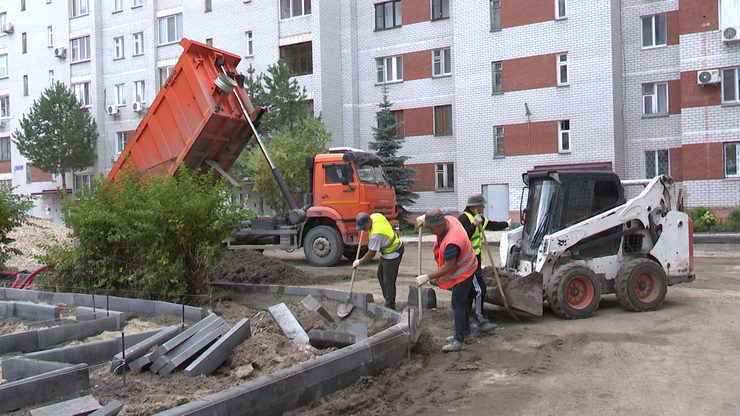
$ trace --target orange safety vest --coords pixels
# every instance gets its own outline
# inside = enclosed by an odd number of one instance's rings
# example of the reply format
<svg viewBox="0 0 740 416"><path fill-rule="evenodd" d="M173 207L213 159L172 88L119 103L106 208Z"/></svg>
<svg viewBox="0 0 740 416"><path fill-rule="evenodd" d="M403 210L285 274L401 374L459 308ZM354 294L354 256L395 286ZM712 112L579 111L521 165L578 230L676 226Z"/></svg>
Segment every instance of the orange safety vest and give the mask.
<svg viewBox="0 0 740 416"><path fill-rule="evenodd" d="M439 267L444 265L444 254L445 249L448 244L455 244L461 249L460 254L455 260L455 269L449 273L437 279L439 287L443 289L449 289L461 282L471 277L476 272L478 265L477 259L472 248L470 241L464 228L461 224L458 219L450 216L444 216L449 225L449 230L440 243L438 239L433 246L434 255Z"/></svg>

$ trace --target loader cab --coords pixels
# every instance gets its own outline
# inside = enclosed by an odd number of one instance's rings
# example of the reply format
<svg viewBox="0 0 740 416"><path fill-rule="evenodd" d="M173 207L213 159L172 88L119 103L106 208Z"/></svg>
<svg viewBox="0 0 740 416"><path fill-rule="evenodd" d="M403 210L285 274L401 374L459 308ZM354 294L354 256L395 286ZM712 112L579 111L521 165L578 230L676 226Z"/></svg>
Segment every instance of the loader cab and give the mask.
<svg viewBox="0 0 740 416"><path fill-rule="evenodd" d="M526 207L522 213L523 232L521 243L522 257L528 259L535 258L543 237L574 225L617 206L625 203L624 192L619 178L615 173L606 171L531 171L523 174L523 179L529 190ZM617 252L622 227L618 229L609 230L583 240L584 249L575 251L578 256L597 257Z"/></svg>

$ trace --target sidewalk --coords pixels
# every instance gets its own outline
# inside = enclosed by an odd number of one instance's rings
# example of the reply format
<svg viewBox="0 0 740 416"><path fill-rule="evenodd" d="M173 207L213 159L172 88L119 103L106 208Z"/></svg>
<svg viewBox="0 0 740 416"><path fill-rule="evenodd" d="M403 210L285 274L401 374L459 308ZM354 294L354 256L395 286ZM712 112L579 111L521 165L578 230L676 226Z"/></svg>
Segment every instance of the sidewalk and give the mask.
<svg viewBox="0 0 740 416"><path fill-rule="evenodd" d="M740 233L705 233L694 233L693 239L695 243L714 243L735 244L740 243Z"/></svg>

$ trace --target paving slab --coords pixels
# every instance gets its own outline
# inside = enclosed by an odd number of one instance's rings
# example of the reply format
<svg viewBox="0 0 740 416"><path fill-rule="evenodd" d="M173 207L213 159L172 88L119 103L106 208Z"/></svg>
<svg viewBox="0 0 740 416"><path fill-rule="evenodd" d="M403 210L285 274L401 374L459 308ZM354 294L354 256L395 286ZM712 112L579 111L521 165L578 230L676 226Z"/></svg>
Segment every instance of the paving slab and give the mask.
<svg viewBox="0 0 740 416"><path fill-rule="evenodd" d="M181 325L178 324L163 328L162 330L148 338L126 349L125 352L126 362L130 363L147 354L152 347L157 346L169 340L181 332ZM111 364L111 371L117 374L121 374L123 371L123 352L118 352L113 358Z"/></svg>
<svg viewBox="0 0 740 416"><path fill-rule="evenodd" d="M367 306L367 311L377 316L387 319L391 319L397 321L400 319L401 315L397 312L384 306L379 305L375 303L369 303Z"/></svg>
<svg viewBox="0 0 740 416"><path fill-rule="evenodd" d="M295 342L305 344L309 343L309 338L305 331L288 308L284 302L270 307L268 309L271 315L279 325L286 336Z"/></svg>
<svg viewBox="0 0 740 416"><path fill-rule="evenodd" d="M312 346L319 349L330 348L342 348L355 343L356 337L352 334L340 332L315 329L311 329L308 333L309 339Z"/></svg>
<svg viewBox="0 0 740 416"><path fill-rule="evenodd" d="M39 348L47 348L60 343L73 340L78 340L90 336L97 335L106 331L112 331L118 329L118 318L111 316L112 317L103 318L90 321L58 326L46 329L37 330Z"/></svg>
<svg viewBox="0 0 740 416"><path fill-rule="evenodd" d="M28 331L18 332L10 334L0 335L0 354L10 352L17 352L21 351L24 352L38 350L38 336L36 330Z"/></svg>
<svg viewBox="0 0 740 416"><path fill-rule="evenodd" d="M437 307L436 293L434 289L429 287L422 287L422 308L427 309L433 309ZM409 285L408 306L418 306L418 294L416 285Z"/></svg>
<svg viewBox="0 0 740 416"><path fill-rule="evenodd" d="M14 357L12 358L6 358L2 360L2 378L8 381L15 381L41 374L60 369L70 367L70 364L66 363L29 359L18 357Z"/></svg>
<svg viewBox="0 0 740 416"><path fill-rule="evenodd" d="M117 400L114 400L106 405L91 413L87 416L115 416L123 409L123 404Z"/></svg>
<svg viewBox="0 0 740 416"><path fill-rule="evenodd" d="M116 317L118 321L118 325L116 329L120 329L124 327L126 323L126 313L121 311L100 309L82 306L78 306L75 311L76 319L77 321L82 322L104 318L112 316Z"/></svg>
<svg viewBox="0 0 740 416"><path fill-rule="evenodd" d="M91 395L87 395L81 397L50 405L30 410L30 416L82 416L87 415L95 411L101 407L100 403Z"/></svg>
<svg viewBox="0 0 740 416"><path fill-rule="evenodd" d="M4 292L5 296L5 299L12 300L31 302L37 302L39 299L39 292L34 290L5 288Z"/></svg>
<svg viewBox="0 0 740 416"><path fill-rule="evenodd" d="M40 321L52 321L59 320L60 314L59 307L55 306L38 304L26 302L15 302L15 316L19 318Z"/></svg>
<svg viewBox="0 0 740 416"><path fill-rule="evenodd" d="M198 338L197 342L193 343L189 348L175 355L167 355L161 358L167 359L167 364L158 371L158 374L163 376L167 375L191 358L197 355L204 350L216 340L220 336L229 330L229 325L225 323L224 324L200 336L200 333L192 339Z"/></svg>
<svg viewBox="0 0 740 416"><path fill-rule="evenodd" d="M0 317L5 317L9 318L15 316L15 302L9 301L0 301Z"/></svg>
<svg viewBox="0 0 740 416"><path fill-rule="evenodd" d="M205 326L215 320L221 318L214 314L210 314L187 329L158 347L154 352L151 358L151 362L156 362L160 357L173 349L202 329Z"/></svg>
<svg viewBox="0 0 740 416"><path fill-rule="evenodd" d="M191 376L195 376L203 374L208 375L217 369L226 359L232 350L251 336L250 322L248 318L244 318L237 322L234 326L190 364L184 369L184 374Z"/></svg>
<svg viewBox="0 0 740 416"><path fill-rule="evenodd" d="M319 301L315 299L312 295L307 295L302 301L303 306L307 309L311 311L318 312L323 319L330 323L336 322L333 318L320 303Z"/></svg>
<svg viewBox="0 0 740 416"><path fill-rule="evenodd" d="M338 325L336 331L338 332L342 332L354 335L357 341L366 340L368 331L367 329L367 325L362 323L349 323L343 322Z"/></svg>
<svg viewBox="0 0 740 416"><path fill-rule="evenodd" d="M12 382L0 385L0 412L8 412L25 407L34 403L47 402L63 395L75 393L81 390L89 388L89 375L87 364L79 364L66 368L57 370Z"/></svg>
<svg viewBox="0 0 740 416"><path fill-rule="evenodd" d="M160 370L170 361L171 357L178 355L184 351L189 350L191 346L199 342L202 337L207 335L212 331L226 324L226 323L221 317L217 316L214 318L210 319L207 323L200 327L198 331L190 337L164 354L158 356L156 352L160 350L161 347L157 349L152 357L151 356L152 364L149 370L155 373Z"/></svg>
<svg viewBox="0 0 740 416"><path fill-rule="evenodd" d="M149 353L129 363L128 367L131 372L140 370L143 371L149 368L152 363L151 357L153 353Z"/></svg>
<svg viewBox="0 0 740 416"><path fill-rule="evenodd" d="M118 352L121 351L121 335L107 339L58 348L35 352L24 355L24 358L28 358L69 363L88 363L92 365L107 362ZM161 329L154 329L125 335L125 344L127 348L157 333Z"/></svg>

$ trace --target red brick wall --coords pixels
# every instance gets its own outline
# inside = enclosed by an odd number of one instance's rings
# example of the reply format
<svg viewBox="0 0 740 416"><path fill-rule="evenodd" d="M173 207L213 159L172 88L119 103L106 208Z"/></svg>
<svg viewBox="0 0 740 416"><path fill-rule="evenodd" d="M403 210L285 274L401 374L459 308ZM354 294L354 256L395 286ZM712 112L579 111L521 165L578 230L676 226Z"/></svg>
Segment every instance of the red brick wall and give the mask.
<svg viewBox="0 0 740 416"><path fill-rule="evenodd" d="M698 143L683 145L681 151L681 172L682 180L699 180L722 179L724 175L723 169L724 165L723 160L723 143Z"/></svg>
<svg viewBox="0 0 740 416"><path fill-rule="evenodd" d="M670 169L670 173L673 178L677 181L683 181L682 156L682 148L669 148Z"/></svg>
<svg viewBox="0 0 740 416"><path fill-rule="evenodd" d="M527 123L506 125L504 127L504 144L506 156L514 156L553 153L558 153L557 135L558 129L557 121L545 121L543 122L532 122L528 129Z"/></svg>
<svg viewBox="0 0 740 416"><path fill-rule="evenodd" d="M687 71L681 73L680 83L681 107L685 108L707 106L720 105L722 100L721 91L721 84L712 84L703 86L697 85L697 75L696 71Z"/></svg>
<svg viewBox="0 0 740 416"><path fill-rule="evenodd" d="M506 28L531 24L544 21L553 20L555 16L555 5L553 0L505 0L501 2L501 24L502 28Z"/></svg>
<svg viewBox="0 0 740 416"><path fill-rule="evenodd" d="M519 58L503 61L503 88L504 92L516 91L540 88L553 87L557 85L556 70L556 54L548 54Z"/></svg>
<svg viewBox="0 0 740 416"><path fill-rule="evenodd" d="M666 23L667 45L675 45L679 44L679 27L679 11L670 11L666 13Z"/></svg>
<svg viewBox="0 0 740 416"><path fill-rule="evenodd" d="M681 114L681 80L670 80L668 82L669 110L669 114Z"/></svg>
<svg viewBox="0 0 740 416"><path fill-rule="evenodd" d="M12 170L11 161L4 161L0 162L0 173L11 173Z"/></svg>
<svg viewBox="0 0 740 416"><path fill-rule="evenodd" d="M402 21L403 25L417 23L431 20L431 2L428 0L402 0Z"/></svg>
<svg viewBox="0 0 740 416"><path fill-rule="evenodd" d="M414 192L433 191L436 189L435 176L435 163L425 163L423 164L411 164L406 166L415 170L416 172L414 177L417 181L411 191Z"/></svg>
<svg viewBox="0 0 740 416"><path fill-rule="evenodd" d="M718 30L719 18L718 1L712 0L679 0L679 26L680 34L685 34Z"/></svg>
<svg viewBox="0 0 740 416"><path fill-rule="evenodd" d="M51 181L51 174L47 172L44 172L37 168L30 165L28 165L27 168L30 169L30 182L38 182Z"/></svg>
<svg viewBox="0 0 740 416"><path fill-rule="evenodd" d="M406 137L415 136L430 135L434 134L433 111L433 107L424 107L420 108L414 108L404 109L404 134Z"/></svg>
<svg viewBox="0 0 740 416"><path fill-rule="evenodd" d="M403 77L405 81L428 78L432 78L432 73L431 50L425 50L423 51L419 51L403 54Z"/></svg>

